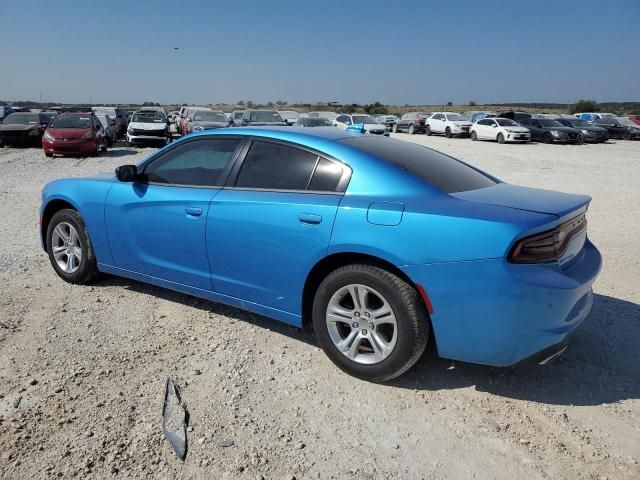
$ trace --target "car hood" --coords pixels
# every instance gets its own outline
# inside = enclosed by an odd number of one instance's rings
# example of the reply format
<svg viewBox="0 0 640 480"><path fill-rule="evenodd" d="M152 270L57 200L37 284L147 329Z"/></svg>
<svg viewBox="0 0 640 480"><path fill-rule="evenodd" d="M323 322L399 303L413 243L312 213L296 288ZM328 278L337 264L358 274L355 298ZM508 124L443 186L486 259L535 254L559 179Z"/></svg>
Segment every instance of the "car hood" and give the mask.
<svg viewBox="0 0 640 480"><path fill-rule="evenodd" d="M221 128L228 127L228 122L203 121L197 121L199 122L195 122L191 125L196 126L200 126L205 129Z"/></svg>
<svg viewBox="0 0 640 480"><path fill-rule="evenodd" d="M128 126L134 129L145 130L161 130L165 129L166 125L167 124L161 123L156 123L136 122L130 122Z"/></svg>
<svg viewBox="0 0 640 480"><path fill-rule="evenodd" d="M563 127L544 126L542 127L537 127L544 130L551 131L558 131L566 133L574 133L579 129L571 127L561 126Z"/></svg>
<svg viewBox="0 0 640 480"><path fill-rule="evenodd" d="M1 125L0 126L0 131L27 131L36 128L37 128L41 125L35 124L27 124L29 125L21 124L3 124Z"/></svg>
<svg viewBox="0 0 640 480"><path fill-rule="evenodd" d="M510 185L503 182L494 186L463 192L450 194L454 197L462 200L493 205L546 214L554 215L560 218L590 203L591 197L586 195L572 194L540 189Z"/></svg>
<svg viewBox="0 0 640 480"><path fill-rule="evenodd" d="M91 129L85 128L55 128L49 127L46 131L51 137L56 138L76 139L80 138L87 133Z"/></svg>
<svg viewBox="0 0 640 480"><path fill-rule="evenodd" d="M515 132L524 133L529 133L529 129L525 127L519 126L505 126L501 128L503 128L506 130L510 130Z"/></svg>

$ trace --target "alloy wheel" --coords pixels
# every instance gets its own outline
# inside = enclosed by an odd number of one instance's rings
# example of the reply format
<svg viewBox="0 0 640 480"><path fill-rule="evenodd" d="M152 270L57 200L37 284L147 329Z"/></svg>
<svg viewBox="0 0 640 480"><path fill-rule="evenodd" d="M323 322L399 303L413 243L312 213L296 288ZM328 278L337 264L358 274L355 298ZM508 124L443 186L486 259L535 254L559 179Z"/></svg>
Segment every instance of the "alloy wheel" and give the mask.
<svg viewBox="0 0 640 480"><path fill-rule="evenodd" d="M386 359L393 351L397 341L398 329L396 316L388 301L377 291L365 285L357 284L350 284L341 288L333 294L328 304L326 312L326 321L328 332L335 347L346 357L359 364L376 364Z"/></svg>
<svg viewBox="0 0 640 480"><path fill-rule="evenodd" d="M69 222L60 222L53 231L51 241L51 246L54 258L59 268L64 272L68 274L76 272L80 266L82 259L82 250L79 236L75 228Z"/></svg>

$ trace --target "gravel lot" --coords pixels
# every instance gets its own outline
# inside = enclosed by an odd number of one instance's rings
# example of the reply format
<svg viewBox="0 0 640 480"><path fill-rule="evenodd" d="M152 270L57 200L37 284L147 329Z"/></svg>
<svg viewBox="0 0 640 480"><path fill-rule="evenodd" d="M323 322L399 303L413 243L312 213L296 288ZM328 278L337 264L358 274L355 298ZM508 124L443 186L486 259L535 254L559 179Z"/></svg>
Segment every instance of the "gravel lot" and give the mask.
<svg viewBox="0 0 640 480"><path fill-rule="evenodd" d="M594 198L588 215L590 236L603 253L605 266L595 286L596 296L592 314L564 355L550 366L504 369L450 363L436 358L432 348L411 371L390 385L370 384L348 377L332 365L316 344L313 335L256 315L127 280L107 277L91 286L71 286L58 279L36 244L37 212L42 184L57 177L89 175L139 160L153 151L119 147L98 158L46 158L39 149L0 149L0 466L0 478L76 478L383 479L540 479L640 479L640 279L640 142L613 141L604 145L560 146L538 144L510 145L419 135L396 134L400 138L425 144L463 159L511 183L588 194ZM190 412L189 453L184 463L177 459L160 431L165 378L176 378Z"/></svg>

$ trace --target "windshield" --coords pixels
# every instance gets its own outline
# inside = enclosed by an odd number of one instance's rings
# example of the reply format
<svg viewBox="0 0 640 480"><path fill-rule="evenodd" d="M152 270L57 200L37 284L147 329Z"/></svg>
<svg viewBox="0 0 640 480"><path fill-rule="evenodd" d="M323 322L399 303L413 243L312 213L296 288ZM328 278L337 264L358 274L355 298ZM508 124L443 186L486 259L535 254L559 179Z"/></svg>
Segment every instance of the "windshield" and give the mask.
<svg viewBox="0 0 640 480"><path fill-rule="evenodd" d="M136 123L159 123L157 124L165 123L165 118L161 113L157 112L152 112L148 111L146 112L138 112L134 113L132 117L131 122Z"/></svg>
<svg viewBox="0 0 640 480"><path fill-rule="evenodd" d="M66 116L62 115L55 118L52 122L50 126L53 128L67 129L85 129L90 128L90 116Z"/></svg>
<svg viewBox="0 0 640 480"><path fill-rule="evenodd" d="M250 113L250 122L277 122L281 123L283 120L279 113L275 111L254 111Z"/></svg>
<svg viewBox="0 0 640 480"><path fill-rule="evenodd" d="M242 118L244 113L243 111L237 111L239 112L234 112L233 115L234 120Z"/></svg>
<svg viewBox="0 0 640 480"><path fill-rule="evenodd" d="M556 120L544 119L538 119L538 120L543 127L562 127L563 125L557 121Z"/></svg>
<svg viewBox="0 0 640 480"><path fill-rule="evenodd" d="M447 114L447 119L450 121L467 121L467 119L463 116L459 114Z"/></svg>
<svg viewBox="0 0 640 480"><path fill-rule="evenodd" d="M299 118L299 114L297 112L293 111L280 111L279 114L284 118L296 119Z"/></svg>
<svg viewBox="0 0 640 480"><path fill-rule="evenodd" d="M512 126L516 127L519 126L516 122L510 119L498 118L496 118L495 121L501 126Z"/></svg>
<svg viewBox="0 0 640 480"><path fill-rule="evenodd" d="M24 125L35 124L39 124L39 115L30 113L13 113L4 118L3 124L20 124Z"/></svg>
<svg viewBox="0 0 640 480"><path fill-rule="evenodd" d="M454 158L426 147L410 142L373 135L365 135L340 139L338 142L347 144L386 161L426 182L433 187L447 193L452 193L478 189L494 185L498 183L482 172Z"/></svg>
<svg viewBox="0 0 640 480"><path fill-rule="evenodd" d="M374 124L378 122L370 116L360 115L354 115L352 116L353 120L353 124L359 124L361 123L366 124Z"/></svg>
<svg viewBox="0 0 640 480"><path fill-rule="evenodd" d="M227 122L226 116L222 113L213 111L196 111L194 113L193 120L197 122L199 121L212 122Z"/></svg>
<svg viewBox="0 0 640 480"><path fill-rule="evenodd" d="M320 117L318 118L308 118L307 120L307 124L309 127L330 126L332 125L330 121L329 120L325 118Z"/></svg>
<svg viewBox="0 0 640 480"><path fill-rule="evenodd" d="M617 119L620 124L626 126L630 126L637 127L637 124L636 124L629 119L628 118L618 117Z"/></svg>

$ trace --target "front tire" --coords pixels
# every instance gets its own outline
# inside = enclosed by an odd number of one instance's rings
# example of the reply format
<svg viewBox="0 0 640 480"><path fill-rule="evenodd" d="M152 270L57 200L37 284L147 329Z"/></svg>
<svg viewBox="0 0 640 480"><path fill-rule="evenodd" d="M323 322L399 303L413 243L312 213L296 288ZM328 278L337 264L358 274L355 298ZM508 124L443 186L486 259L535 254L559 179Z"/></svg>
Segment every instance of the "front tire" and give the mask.
<svg viewBox="0 0 640 480"><path fill-rule="evenodd" d="M395 133L397 133L398 129L398 127L397 123L395 124L393 124L392 128L392 132Z"/></svg>
<svg viewBox="0 0 640 480"><path fill-rule="evenodd" d="M448 138L452 138L453 135L450 127L446 127L445 132L445 136Z"/></svg>
<svg viewBox="0 0 640 480"><path fill-rule="evenodd" d="M409 125L408 132L411 136L412 135L415 133L415 127L412 123L411 125Z"/></svg>
<svg viewBox="0 0 640 480"><path fill-rule="evenodd" d="M499 133L497 137L497 141L499 144L503 144L505 143L505 139L503 134L501 133Z"/></svg>
<svg viewBox="0 0 640 480"><path fill-rule="evenodd" d="M84 221L77 211L69 209L64 209L55 213L49 223L46 235L46 245L50 261L56 273L65 281L76 284L86 284L98 275L96 259Z"/></svg>
<svg viewBox="0 0 640 480"><path fill-rule="evenodd" d="M428 315L416 289L402 278L384 269L364 264L353 264L336 269L323 280L316 293L313 305L313 322L316 335L324 351L333 363L348 374L367 381L382 382L390 380L404 373L417 362L425 350L429 333Z"/></svg>
<svg viewBox="0 0 640 480"><path fill-rule="evenodd" d="M552 134L548 133L546 133L543 138L544 143L549 144L553 144L554 142L554 140Z"/></svg>
<svg viewBox="0 0 640 480"><path fill-rule="evenodd" d="M470 135L470 137L472 141L476 141L478 140L477 133L474 131L472 131Z"/></svg>
<svg viewBox="0 0 640 480"><path fill-rule="evenodd" d="M425 128L425 133L427 136L431 136L432 135L432 131L430 126L428 125L426 125Z"/></svg>

